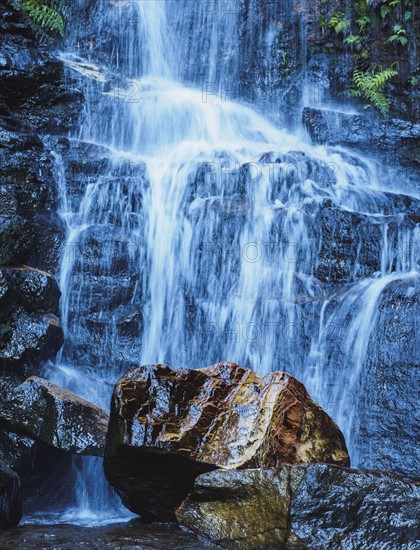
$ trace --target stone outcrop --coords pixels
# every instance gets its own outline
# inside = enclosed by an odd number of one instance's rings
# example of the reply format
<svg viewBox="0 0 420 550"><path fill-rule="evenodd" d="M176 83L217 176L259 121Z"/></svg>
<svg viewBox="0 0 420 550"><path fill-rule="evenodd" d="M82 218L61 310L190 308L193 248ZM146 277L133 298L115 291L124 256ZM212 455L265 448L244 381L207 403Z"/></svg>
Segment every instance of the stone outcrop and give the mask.
<svg viewBox="0 0 420 550"><path fill-rule="evenodd" d="M21 433L14 432L9 430L4 426L0 426L0 461L6 464L10 467L18 470L25 465L26 460L30 455L35 443L35 439Z"/></svg>
<svg viewBox="0 0 420 550"><path fill-rule="evenodd" d="M339 145L364 151L368 150L372 153L392 156L394 160L399 160L405 168L420 168L418 158L418 141L420 137L420 124L399 119L384 120L361 114L352 114L333 111L326 109L305 107L302 116L303 122L313 142L331 145Z"/></svg>
<svg viewBox="0 0 420 550"><path fill-rule="evenodd" d="M420 339L419 321L420 317L420 275L394 281L385 288L378 303L378 318L370 340L363 369L364 377L355 391L361 396L359 401L360 433L357 443L357 451L364 468L379 469L418 479L420 468L420 456L418 444L420 418L417 395L415 390L419 385L420 363L419 359ZM363 391L363 386L371 389Z"/></svg>
<svg viewBox="0 0 420 550"><path fill-rule="evenodd" d="M390 548L413 548L419 540L417 521L420 510L420 484L382 473L355 470L322 464L306 465L284 466L277 470L219 471L209 472L198 477L193 490L177 511L177 519L182 526L196 533L205 540L218 544L223 548L258 550L268 549L303 550L307 549L346 550L351 547L363 550Z"/></svg>
<svg viewBox="0 0 420 550"><path fill-rule="evenodd" d="M9 431L18 433L43 442L58 449L74 453L99 456L103 455L108 419L107 414L95 405L73 394L46 380L34 376L22 381L17 378L7 377L0 379L0 422Z"/></svg>
<svg viewBox="0 0 420 550"><path fill-rule="evenodd" d="M3 463L0 461L0 530L10 528L16 526L19 522L22 516L22 499L20 489L20 481L17 474Z"/></svg>
<svg viewBox="0 0 420 550"><path fill-rule="evenodd" d="M37 371L41 362L53 356L59 350L63 343L63 333L58 316L58 308L60 293L55 279L45 272L26 267L0 267L0 359L4 370L25 374L31 374Z"/></svg>
<svg viewBox="0 0 420 550"><path fill-rule="evenodd" d="M233 363L223 362L208 368L185 371L172 370L165 365L147 365L130 371L117 383L113 394L104 465L107 478L121 496L126 506L146 519L172 519L174 510L191 487L195 477L200 473L214 469L273 467L286 463L300 463L323 462L348 465L349 459L342 434L331 418L310 398L303 385L294 378L282 372L274 372L262 377Z"/></svg>

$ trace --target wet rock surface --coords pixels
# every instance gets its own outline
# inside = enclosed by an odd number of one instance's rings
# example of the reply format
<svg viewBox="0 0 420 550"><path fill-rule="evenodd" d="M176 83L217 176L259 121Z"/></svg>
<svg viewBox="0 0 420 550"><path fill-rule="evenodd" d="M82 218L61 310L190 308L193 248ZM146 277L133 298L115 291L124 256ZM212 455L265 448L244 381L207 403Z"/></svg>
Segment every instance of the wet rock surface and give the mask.
<svg viewBox="0 0 420 550"><path fill-rule="evenodd" d="M417 527L417 520L420 504L420 484L384 473L353 470L324 464L303 465L284 466L279 470L219 471L203 474L197 479L193 490L177 511L177 517L180 524L223 548L264 549L340 549L357 548L361 550L391 548L412 548L418 543L420 534Z"/></svg>
<svg viewBox="0 0 420 550"><path fill-rule="evenodd" d="M105 412L95 405L77 396L46 380L36 377L31 377L23 381L16 378L6 377L0 380L0 391L2 398L0 406L0 420L8 430L15 431L48 444L53 447L74 453L101 456L104 448L108 417Z"/></svg>
<svg viewBox="0 0 420 550"><path fill-rule="evenodd" d="M407 168L414 168L418 170L420 167L418 159L418 141L420 137L420 124L405 120L398 119L384 120L360 114L349 114L323 109L317 109L305 107L302 114L303 122L310 136L315 143L321 143L331 145L339 145L364 151L368 149L373 153L388 155L392 154L393 157L400 160L401 164Z"/></svg>
<svg viewBox="0 0 420 550"><path fill-rule="evenodd" d="M413 274L412 278L391 283L384 291L378 305L378 320L370 342L364 367L364 384L372 390L363 393L361 386L356 390L361 396L359 403L359 414L361 419L360 434L357 446L364 468L376 468L419 479L420 459L417 444L413 453L413 442L418 441L420 420L416 391L419 386L420 364L419 360L420 332L419 328L420 310L420 277Z"/></svg>
<svg viewBox="0 0 420 550"><path fill-rule="evenodd" d="M22 500L20 490L20 481L18 475L5 464L0 461L0 530L10 528L16 526L20 521L22 514Z"/></svg>
<svg viewBox="0 0 420 550"><path fill-rule="evenodd" d="M58 308L60 293L57 283L53 277L46 273L35 269L22 267L0 267L0 356L3 368L5 372L11 371L23 374L30 374L37 372L42 361L54 356L63 344L63 333L58 316Z"/></svg>
<svg viewBox="0 0 420 550"><path fill-rule="evenodd" d="M85 527L69 525L23 525L0 534L0 544L2 548L9 550L18 548L22 550L36 550L43 548L50 550L57 548L68 548L81 547L91 549L98 548L112 550L119 548L150 550L211 550L214 546L201 541L195 535L184 532L172 525L145 525L138 521L133 521L128 523L109 525L105 527Z"/></svg>
<svg viewBox="0 0 420 550"><path fill-rule="evenodd" d="M284 463L327 462L348 465L349 461L343 436L335 424L309 396L301 383L285 373L275 372L261 378L252 371L225 361L208 368L188 371L177 371L163 365L149 365L132 370L118 382L113 394L104 465L107 478L120 495L127 507L146 518L173 519L173 510L190 488L196 476L201 472L219 468L242 468L271 467Z"/></svg>
<svg viewBox="0 0 420 550"><path fill-rule="evenodd" d="M18 469L25 464L26 460L30 455L34 445L35 445L35 439L21 433L10 431L7 427L0 425L0 461L8 465L9 467Z"/></svg>

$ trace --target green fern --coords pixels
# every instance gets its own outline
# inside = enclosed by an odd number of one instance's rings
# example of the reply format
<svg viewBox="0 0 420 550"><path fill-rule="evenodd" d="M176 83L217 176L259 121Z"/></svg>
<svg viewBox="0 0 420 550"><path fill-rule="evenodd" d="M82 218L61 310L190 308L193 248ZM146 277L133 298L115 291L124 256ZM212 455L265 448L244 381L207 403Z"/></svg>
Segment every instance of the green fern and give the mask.
<svg viewBox="0 0 420 550"><path fill-rule="evenodd" d="M389 112L389 101L384 92L384 88L389 80L399 73L394 68L390 67L385 69L379 68L376 70L362 72L356 68L353 72L352 82L355 88L349 90L348 94L354 97L364 98L370 102L364 106L367 108L373 106L379 110L384 116L387 116Z"/></svg>
<svg viewBox="0 0 420 550"><path fill-rule="evenodd" d="M406 36L406 31L399 25L394 25L393 29L394 33L394 34L389 37L387 41L391 43L395 42L399 42L402 46L405 46L408 42L408 40Z"/></svg>
<svg viewBox="0 0 420 550"><path fill-rule="evenodd" d="M65 32L65 26L64 17L66 10L65 6L60 1L52 0L12 0L12 5L24 15L32 24L35 31L43 37L58 35L64 38Z"/></svg>
<svg viewBox="0 0 420 550"><path fill-rule="evenodd" d="M356 20L356 22L361 32L362 31L367 27L367 26L371 24L371 18L367 16L364 15Z"/></svg>
<svg viewBox="0 0 420 550"><path fill-rule="evenodd" d="M360 36L356 35L348 35L343 41L344 44L349 44L351 45L360 43Z"/></svg>
<svg viewBox="0 0 420 550"><path fill-rule="evenodd" d="M328 23L329 27L334 29L337 34L341 33L348 29L350 25L350 21L349 20L345 18L344 13L340 11L338 11L331 17Z"/></svg>

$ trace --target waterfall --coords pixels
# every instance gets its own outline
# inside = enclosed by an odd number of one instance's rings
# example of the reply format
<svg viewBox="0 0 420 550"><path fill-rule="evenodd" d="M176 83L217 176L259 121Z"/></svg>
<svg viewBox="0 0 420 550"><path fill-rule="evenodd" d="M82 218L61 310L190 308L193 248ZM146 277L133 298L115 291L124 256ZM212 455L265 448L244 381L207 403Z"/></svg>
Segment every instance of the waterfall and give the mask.
<svg viewBox="0 0 420 550"><path fill-rule="evenodd" d="M117 37L103 66L95 67L72 46L62 57L71 70L78 70L86 99L79 130L71 139L87 142L104 152L99 170L88 175L79 197L59 151L55 156L61 201L60 214L68 230L60 268L62 322L66 341L55 362L45 370L50 379L107 409L114 382L133 365L163 362L180 369L203 367L227 359L263 374L282 368L304 382L313 397L333 415L345 434L354 466L361 466L353 443L357 437L356 389L382 291L392 280L413 276L417 263L414 248L408 262L400 243L414 240L410 229L397 223L391 194L379 185L373 161L343 150L311 145L301 131L291 133L280 126L274 103L264 117L260 105L240 101L240 2L141 1L113 3L101 6L95 26L99 39L115 28ZM353 278L342 292L332 298L316 276L320 210L327 203L344 211L373 217L384 233L380 268L365 278L357 261L353 267ZM100 459L80 459L74 464L79 476L74 504L60 520L95 523L128 515L107 492ZM324 369L330 355L331 328L344 327L344 359L338 370ZM318 305L311 310L309 322L301 306L302 300ZM100 488L89 501L89 482Z"/></svg>

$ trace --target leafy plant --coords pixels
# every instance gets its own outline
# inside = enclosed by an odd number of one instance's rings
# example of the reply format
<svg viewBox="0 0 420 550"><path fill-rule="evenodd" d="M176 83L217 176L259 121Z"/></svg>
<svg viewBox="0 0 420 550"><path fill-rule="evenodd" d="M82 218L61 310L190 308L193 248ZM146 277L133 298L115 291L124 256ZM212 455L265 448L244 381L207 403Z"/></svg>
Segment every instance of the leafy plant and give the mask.
<svg viewBox="0 0 420 550"><path fill-rule="evenodd" d="M380 14L381 12L381 17L384 18L388 16L400 2L402 0L385 0L385 2L381 5Z"/></svg>
<svg viewBox="0 0 420 550"><path fill-rule="evenodd" d="M364 15L356 20L356 22L360 30L361 31L363 31L369 24L370 26L371 21L370 17Z"/></svg>
<svg viewBox="0 0 420 550"><path fill-rule="evenodd" d="M65 26L64 17L66 10L65 5L59 0L11 0L12 5L24 15L32 24L35 31L44 39L56 35L64 37L65 33Z"/></svg>
<svg viewBox="0 0 420 550"><path fill-rule="evenodd" d="M408 40L406 36L406 31L399 25L394 25L393 30L394 34L389 37L387 41L391 43L395 42L399 42L403 47L407 44Z"/></svg>
<svg viewBox="0 0 420 550"><path fill-rule="evenodd" d="M350 35L345 38L344 37L343 43L345 44L349 44L351 45L356 44L360 42L360 36L356 35Z"/></svg>
<svg viewBox="0 0 420 550"><path fill-rule="evenodd" d="M319 20L319 24L321 31L322 34L324 34L325 30L329 24L326 18L322 15L320 15Z"/></svg>
<svg viewBox="0 0 420 550"><path fill-rule="evenodd" d="M334 29L337 34L341 33L348 29L350 25L350 21L349 20L345 18L344 13L340 11L338 11L331 17L328 23L329 27Z"/></svg>
<svg viewBox="0 0 420 550"><path fill-rule="evenodd" d="M352 81L354 88L348 91L348 94L354 97L364 98L370 102L364 106L366 108L373 106L377 108L384 116L387 116L389 112L389 101L384 92L384 88L389 80L398 74L398 71L393 68L395 64L393 66L385 69L379 68L371 70L365 71L354 69L353 74Z"/></svg>

